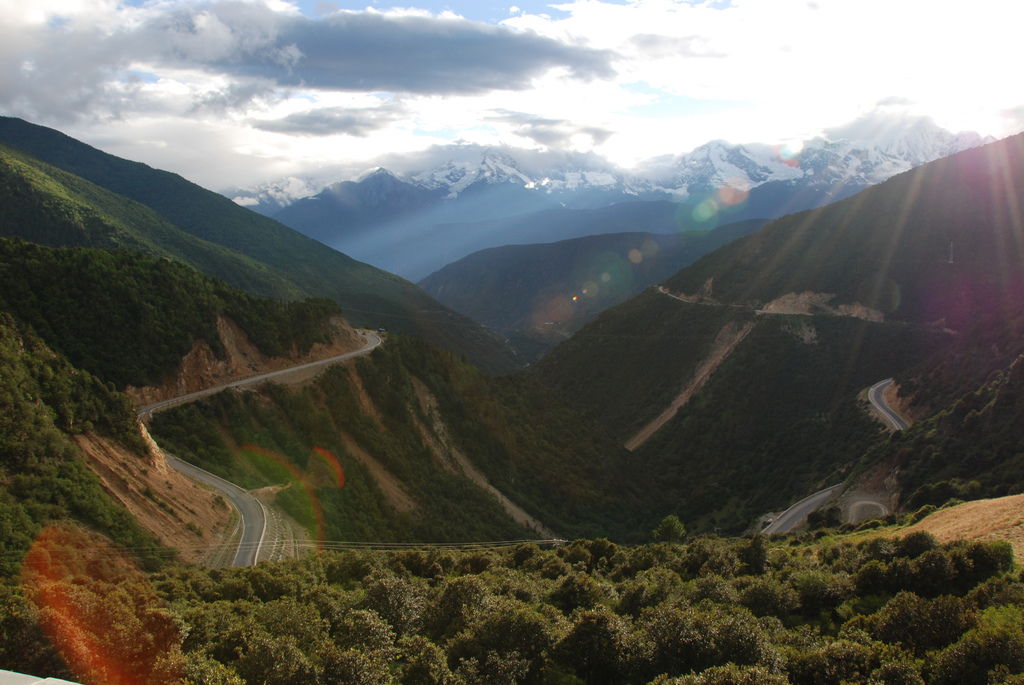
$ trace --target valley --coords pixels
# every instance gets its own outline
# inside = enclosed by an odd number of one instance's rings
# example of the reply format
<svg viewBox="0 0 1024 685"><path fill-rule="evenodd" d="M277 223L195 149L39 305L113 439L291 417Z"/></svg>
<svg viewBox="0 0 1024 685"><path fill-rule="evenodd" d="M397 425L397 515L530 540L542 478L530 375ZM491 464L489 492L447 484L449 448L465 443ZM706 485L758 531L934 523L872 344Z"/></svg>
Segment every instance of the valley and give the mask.
<svg viewBox="0 0 1024 685"><path fill-rule="evenodd" d="M71 685L1024 685L1024 93L1013 85L1013 65L1024 62L1019 7L1004 0L878 2L710 0L339 1L325 0L0 0L0 684L65 682Z"/></svg>
<svg viewBox="0 0 1024 685"><path fill-rule="evenodd" d="M1024 183L1024 137L1011 138L924 164L824 207L699 233L610 233L470 255L417 285L351 259L193 186L19 122L4 121L32 144L0 148L9 203L0 214L0 463L1 629L18 639L0 646L0 665L91 678L45 636L34 658L23 644L55 625L46 592L69 592L97 611L130 611L111 587L134 586L163 662L137 661L198 682L260 682L279 664L282 681L366 682L660 682L726 672L733 682L827 682L824 672L881 682L899 670L926 682L962 682L959 651L995 640L1005 613L1020 612L1018 495L1024 483L1020 414L1024 369L1023 259L1018 205ZM921 615L949 610L955 604L956 626L919 644L890 627L905 604ZM537 304L570 293L581 305L559 320ZM989 671L1020 668L1001 655ZM602 212L589 210L571 221L599 221ZM134 182L161 183L160 198ZM473 321L486 311L496 332ZM134 169L135 182L109 169Z"/></svg>

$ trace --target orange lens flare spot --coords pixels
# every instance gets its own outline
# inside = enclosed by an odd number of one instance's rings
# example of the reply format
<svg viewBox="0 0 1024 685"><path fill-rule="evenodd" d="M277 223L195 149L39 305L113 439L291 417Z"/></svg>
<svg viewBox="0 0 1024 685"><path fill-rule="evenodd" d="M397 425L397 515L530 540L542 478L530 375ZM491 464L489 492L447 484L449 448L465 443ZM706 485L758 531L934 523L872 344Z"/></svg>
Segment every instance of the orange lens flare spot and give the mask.
<svg viewBox="0 0 1024 685"><path fill-rule="evenodd" d="M627 256L629 261L633 264L640 264L644 258L644 254L639 250L634 248L629 251Z"/></svg>
<svg viewBox="0 0 1024 685"><path fill-rule="evenodd" d="M535 328L541 329L563 323L571 318L574 312L571 299L567 296L556 296L540 301L535 307L531 317L531 322Z"/></svg>
<svg viewBox="0 0 1024 685"><path fill-rule="evenodd" d="M749 191L730 185L725 185L720 188L717 193L718 202L726 206L735 206L744 203L747 199L749 195Z"/></svg>
<svg viewBox="0 0 1024 685"><path fill-rule="evenodd" d="M777 159L792 167L799 167L799 161L798 157L803 148L803 141L796 141L775 147L774 151Z"/></svg>
<svg viewBox="0 0 1024 685"><path fill-rule="evenodd" d="M21 569L21 580L26 596L38 609L40 623L48 637L77 678L85 682L124 683L173 682L179 679L183 661L180 648L182 639L176 622L165 608L145 576L102 537L76 528L51 526L41 532L26 555Z"/></svg>
<svg viewBox="0 0 1024 685"><path fill-rule="evenodd" d="M314 454L318 455L326 464L331 470L334 475L336 484L338 488L343 488L345 484L345 479L344 472L340 463L336 456L327 449L316 446L312 448Z"/></svg>

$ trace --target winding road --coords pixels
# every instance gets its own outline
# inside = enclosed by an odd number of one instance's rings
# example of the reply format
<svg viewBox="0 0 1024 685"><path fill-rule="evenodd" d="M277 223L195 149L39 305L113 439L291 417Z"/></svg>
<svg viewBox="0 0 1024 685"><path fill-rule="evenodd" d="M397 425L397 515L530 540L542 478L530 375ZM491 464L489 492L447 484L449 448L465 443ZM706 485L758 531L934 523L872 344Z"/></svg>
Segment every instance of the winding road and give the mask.
<svg viewBox="0 0 1024 685"><path fill-rule="evenodd" d="M839 484L814 493L791 506L761 531L765 534L779 534L789 532L804 522L809 514L840 494L843 484ZM908 424L888 405L884 397L885 390L894 382L894 378L888 378L874 384L868 391L868 399L894 430L900 431L908 428ZM890 513L885 503L871 499L863 499L853 503L853 511L876 510L879 517ZM870 517L874 512L858 514L860 520Z"/></svg>
<svg viewBox="0 0 1024 685"><path fill-rule="evenodd" d="M908 424L886 403L884 396L885 390L894 382L894 378L887 378L873 385L868 391L868 398L871 403L882 415L894 430L900 431L908 428Z"/></svg>
<svg viewBox="0 0 1024 685"><path fill-rule="evenodd" d="M840 483L812 494L797 502L783 512L761 531L764 535L779 534L791 532L797 526L805 522L809 514L816 510L839 494L845 485Z"/></svg>
<svg viewBox="0 0 1024 685"><path fill-rule="evenodd" d="M268 512L264 504L244 489L222 478L167 453L166 458L168 465L190 478L211 487L228 499L239 513L241 530L237 551L232 560L232 566L244 566L255 565L264 546L268 523ZM307 372L368 354L382 344L382 338L375 333L361 332L367 344L360 349L330 358L257 375L147 405L139 408L136 413L141 420L145 420L157 411L197 400L227 389L254 385L302 371Z"/></svg>
<svg viewBox="0 0 1024 685"><path fill-rule="evenodd" d="M167 454L166 461L171 467L194 480L210 486L222 494L233 504L240 515L242 529L237 551L232 561L231 566L251 566L257 562L266 534L268 514L265 505L244 489L224 479L171 455Z"/></svg>
<svg viewBox="0 0 1024 685"><path fill-rule="evenodd" d="M306 363L274 371L248 377L198 391L167 399L140 407L137 411L138 416L143 419L160 410L186 403L232 388L238 388L258 384L301 371L309 371L328 366L357 357L367 355L383 343L379 335L369 332L360 332L366 341L366 345L357 350L321 360Z"/></svg>

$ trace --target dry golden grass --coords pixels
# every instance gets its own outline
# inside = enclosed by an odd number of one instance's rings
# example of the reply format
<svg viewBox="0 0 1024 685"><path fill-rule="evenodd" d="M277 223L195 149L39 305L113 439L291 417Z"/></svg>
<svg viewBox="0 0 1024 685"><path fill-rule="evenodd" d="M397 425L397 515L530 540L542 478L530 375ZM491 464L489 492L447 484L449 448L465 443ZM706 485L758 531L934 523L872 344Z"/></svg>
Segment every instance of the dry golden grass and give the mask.
<svg viewBox="0 0 1024 685"><path fill-rule="evenodd" d="M1018 564L1024 563L1024 494L992 499L971 501L936 512L910 527L900 530L897 534L902 536L917 531L926 531L935 536L938 541L943 543L958 539L971 540L1006 540L1011 544Z"/></svg>

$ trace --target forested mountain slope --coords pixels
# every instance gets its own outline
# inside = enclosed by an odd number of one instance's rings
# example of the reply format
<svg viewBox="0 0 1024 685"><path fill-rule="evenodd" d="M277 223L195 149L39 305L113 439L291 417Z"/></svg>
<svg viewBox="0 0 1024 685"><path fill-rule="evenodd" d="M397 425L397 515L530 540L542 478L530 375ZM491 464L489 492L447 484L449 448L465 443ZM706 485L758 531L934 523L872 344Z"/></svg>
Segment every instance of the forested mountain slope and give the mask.
<svg viewBox="0 0 1024 685"><path fill-rule="evenodd" d="M342 306L352 323L411 332L463 354L491 371L509 371L519 364L500 337L439 304L406 280L350 258L275 221L241 207L222 196L202 188L174 174L109 155L58 132L13 118L0 117L0 142L106 190L148 207L179 230L235 253L231 260L221 253L216 260L204 253L201 260L188 255L189 263L207 273L257 293L330 298ZM80 246L88 235L101 239L111 231L98 226L87 232L78 227L51 227L50 220L80 222L80 209L49 211L29 208L9 218L11 222L47 223L26 233L24 227L4 229L4 233L55 244L70 236ZM51 176L38 183L17 179L5 183L14 191L27 185L37 193L42 186L64 200L70 195L76 208L84 198L101 196L90 188L76 194L62 190L61 180ZM110 195L101 195L102 205L85 214L119 218L139 213L137 205L110 209ZM236 274L238 260L270 272L270 286L261 279L249 284ZM136 231L154 225L149 214L142 222L128 221ZM19 174L26 168L24 163L8 166L8 173ZM38 165L29 172L38 177ZM90 220L93 225L109 222ZM158 226L166 234L166 223ZM149 236L144 242L158 242Z"/></svg>
<svg viewBox="0 0 1024 685"><path fill-rule="evenodd" d="M1024 244L1021 240L1021 202L1024 191L1024 134L920 166L835 204L778 219L762 231L709 255L664 283L672 292L699 295L703 300L760 306L789 294L810 292L834 295L831 305L858 304L882 313L888 319L940 323L957 330L988 312L1006 309L1021 299Z"/></svg>
<svg viewBox="0 0 1024 685"><path fill-rule="evenodd" d="M410 337L389 335L384 345L352 365L334 367L310 384L294 387L267 387L243 394L228 393L156 414L151 425L154 438L174 453L248 487L287 486L277 497L293 517L333 540L477 540L562 535L612 535L619 539L644 539L646 529L638 527L644 505L634 488L619 447L526 379L490 379L455 356ZM341 487L318 455L325 450L336 459L345 477ZM535 521L525 521L495 496L495 489Z"/></svg>
<svg viewBox="0 0 1024 685"><path fill-rule="evenodd" d="M149 208L34 158L13 148L0 144L0 188L4 201L0 206L0 235L20 238L52 247L95 247L136 251L155 257L164 257L190 264L203 272L216 275L226 282L260 296L293 299L302 297L302 290L268 266L234 251L184 232Z"/></svg>
<svg viewBox="0 0 1024 685"><path fill-rule="evenodd" d="M96 476L87 469L72 436L93 431L143 455L144 448L134 426L134 413L126 397L109 389L104 383L88 372L77 370L8 313L0 312L0 491L0 576L14 575L26 550L45 525L71 520L104 533L120 544L151 549L155 540L102 489Z"/></svg>
<svg viewBox="0 0 1024 685"><path fill-rule="evenodd" d="M1024 192L1024 137L1019 136L928 164L822 209L786 217L703 258L654 289L606 313L550 353L535 370L539 378L611 430L641 458L652 486L682 516L738 527L756 511L782 507L798 495L837 482L857 469L862 451L871 450L868 461L881 464L879 455L899 452L905 491L950 476L997 481L1010 466L1004 457L981 457L958 466L954 439L916 441L911 451L879 446L903 437L884 438L857 405L857 393L875 381L895 374L923 415L946 408L996 374L1013 379L1009 366L1020 353L1020 297L1024 274L1024 243L1020 207ZM970 434L970 422L953 430L947 417L947 433ZM996 430L1002 441L1013 427Z"/></svg>
<svg viewBox="0 0 1024 685"><path fill-rule="evenodd" d="M49 248L5 237L0 240L0 310L7 310L32 327L52 348L60 351L76 366L120 387L158 384L176 372L183 358L199 340L210 346L214 353L223 356L224 350L217 328L219 318L226 317L238 325L256 347L268 356L303 355L315 343L329 343L336 331L330 319L341 314L336 304L328 300L278 301L254 297L198 272L183 264L165 259L158 260L130 252L84 248Z"/></svg>
<svg viewBox="0 0 1024 685"><path fill-rule="evenodd" d="M350 540L463 540L502 539L584 533L634 538L640 501L623 475L617 447L525 379L492 380L467 362L415 338L388 333L384 347L367 360L330 369L319 378L293 388L268 385L239 394L231 392L155 415L152 431L162 447L246 486L279 489L277 500L307 529L305 537ZM65 431L89 433L111 421L118 431L112 438L128 443L120 459L149 465L126 398L112 388L145 385L175 386L209 379L181 377L197 370L186 361L202 346L212 356L232 354L224 332L232 332L262 355L302 361L308 349L354 333L338 321L338 306L327 300L283 302L255 298L176 262L117 250L53 248L4 237L0 242L0 312L10 312L83 370L79 371L54 352L68 374L87 379L111 406L109 417L98 409L84 418L66 419ZM36 428L18 425L20 413L12 412L9 432L13 437ZM76 406L77 389L70 399L56 400L58 416ZM103 471L108 487L118 488L119 479ZM126 465L89 463L101 471ZM164 526L185 528L183 520Z"/></svg>
<svg viewBox="0 0 1024 685"><path fill-rule="evenodd" d="M653 289L605 313L543 359L533 373L633 451L633 467L646 486L654 511L673 512L696 527L742 531L761 513L781 510L804 494L835 483L881 435L880 427L859 407L856 398L861 389L914 363L945 344L948 335L919 326L870 322L850 317L757 314L735 307L685 303ZM661 426L651 426L678 398L686 398Z"/></svg>

